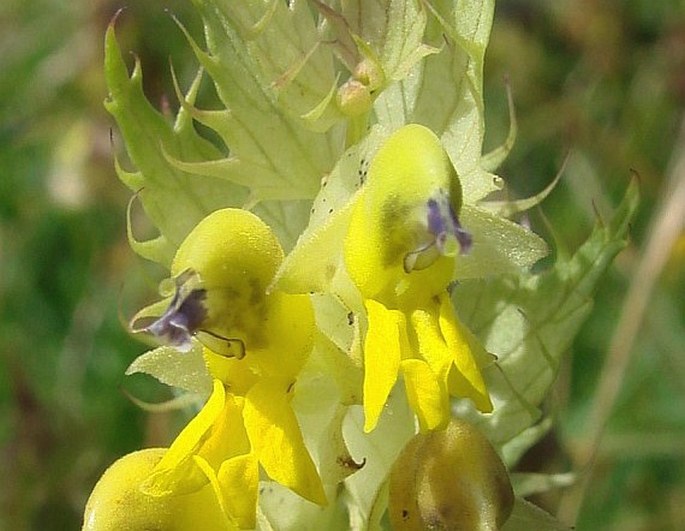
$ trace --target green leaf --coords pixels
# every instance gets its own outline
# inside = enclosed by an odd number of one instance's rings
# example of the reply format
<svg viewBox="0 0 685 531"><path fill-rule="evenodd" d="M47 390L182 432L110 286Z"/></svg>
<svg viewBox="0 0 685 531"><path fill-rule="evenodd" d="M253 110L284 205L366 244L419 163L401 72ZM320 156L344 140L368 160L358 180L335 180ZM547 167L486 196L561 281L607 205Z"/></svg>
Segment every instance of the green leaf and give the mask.
<svg viewBox="0 0 685 531"><path fill-rule="evenodd" d="M331 170L342 149L342 127L334 128L325 134L308 129L309 122L299 118L328 96L336 78L329 49L319 45L315 26L307 6L295 1L290 9L284 2L276 2L273 14L263 18L263 2L232 3L194 0L205 25L207 52L186 34L197 58L213 81L218 95L227 110L213 126L231 152L231 166L222 169L225 178L250 188L252 203L268 199L312 199L317 192L321 178Z"/></svg>
<svg viewBox="0 0 685 531"><path fill-rule="evenodd" d="M518 126L511 88L507 82L507 98L509 110L509 130L506 138L502 144L482 156L481 161L481 166L484 170L492 172L496 170L504 161L508 156L514 145L518 131Z"/></svg>
<svg viewBox="0 0 685 531"><path fill-rule="evenodd" d="M484 132L483 99L483 60L492 22L494 7L494 1L425 2L429 10L425 37L426 43L441 51L425 58L416 65L409 76L388 88L378 99L374 107L380 124L395 129L407 123L419 123L427 126L439 136L461 179L465 202L473 203L501 187L499 178L482 169L480 165Z"/></svg>
<svg viewBox="0 0 685 531"><path fill-rule="evenodd" d="M391 393L377 426L371 433L364 433L364 416L361 406L351 408L344 425L344 435L353 458L357 463L365 461L364 467L356 473L345 480L346 493L349 498L348 507L350 515L350 529L366 529L371 519L383 511L377 506L387 503L387 494L384 490L385 481L392 465L406 443L414 434L415 428L414 415L407 403L403 387L399 384Z"/></svg>
<svg viewBox="0 0 685 531"><path fill-rule="evenodd" d="M277 273L273 283L277 288L291 293L326 292L339 271L344 268L342 261L342 243L348 228L354 194L363 184L366 170L371 159L387 134L387 130L376 126L372 128L363 141L351 147L343 154L333 170L321 183L321 188L311 208L309 223L305 231L301 235L293 251L288 255Z"/></svg>
<svg viewBox="0 0 685 531"><path fill-rule="evenodd" d="M514 507L511 515L502 527L502 531L570 531L572 528L563 524L551 515L534 505L519 497L515 499Z"/></svg>
<svg viewBox="0 0 685 531"><path fill-rule="evenodd" d="M292 402L292 406L296 413L307 445L318 467L324 485L334 488L337 484L356 471L358 467L352 458L343 437L343 423L350 400L355 393L358 397L361 391L361 370L352 366L344 352L319 335L316 346L307 364L298 378L295 395ZM340 371L346 363L345 371Z"/></svg>
<svg viewBox="0 0 685 531"><path fill-rule="evenodd" d="M290 252L307 225L309 212L311 205L311 201L301 200L299 201L263 201L253 207L252 211L262 219L272 229L280 243L285 253Z"/></svg>
<svg viewBox="0 0 685 531"><path fill-rule="evenodd" d="M206 367L202 353L202 347L198 342L194 342L193 347L189 352L180 352L175 348L167 346L162 346L144 353L134 360L126 371L126 375L141 373L149 374L164 384L186 390L205 398L210 395L212 388L212 379Z"/></svg>
<svg viewBox="0 0 685 531"><path fill-rule="evenodd" d="M535 473L511 473L510 477L514 491L519 497L526 497L556 489L571 486L576 480L577 476L573 473L547 474Z"/></svg>
<svg viewBox="0 0 685 531"><path fill-rule="evenodd" d="M454 304L463 320L481 339L487 349L498 357L497 363L487 368L484 375L495 406L494 413L485 415L476 413L472 407L462 402L457 407L458 414L468 417L482 429L493 443L500 448L542 417L538 407L556 378L561 356L568 350L575 335L592 307L592 295L598 282L616 254L624 248L628 224L637 207L638 191L636 181L631 183L610 224L605 226L599 223L592 234L571 259L558 261L550 270L538 275L531 274L509 275L488 281L465 282L454 289Z"/></svg>
<svg viewBox="0 0 685 531"><path fill-rule="evenodd" d="M278 106L301 126L307 127L313 123L298 120L301 116L312 110L322 102L329 101L331 88L335 86L337 78L330 46L323 44L308 2L298 1L289 4L276 0L268 2L251 0L240 2L195 1L202 13L214 17L224 25L223 30L210 19L205 21L208 30L234 33L244 44L245 59L250 63L247 67L254 75L256 82L268 97L276 102ZM343 118L337 111L335 105L326 105L315 122L317 131L324 131ZM210 38L217 37L210 33Z"/></svg>
<svg viewBox="0 0 685 531"><path fill-rule="evenodd" d="M565 161L557 174L550 184L546 186L543 190L534 195L524 199L504 201L483 201L479 203L482 208L500 216L506 217L510 217L520 212L524 212L542 203L546 198L554 189L558 183L563 173L565 166Z"/></svg>
<svg viewBox="0 0 685 531"><path fill-rule="evenodd" d="M210 212L220 207L237 206L243 203L247 195L247 191L224 180L208 176L198 177L178 168L170 160L199 161L216 158L221 154L215 147L196 133L191 118L182 107L174 122L154 109L145 97L142 86L142 72L138 59L130 76L117 41L113 23L107 29L105 41L105 72L109 93L104 106L113 116L125 141L129 157L137 170L129 173L117 165L118 173L123 182L137 194L147 215L160 232L160 237L149 242L139 242L133 246L141 255L166 265L170 263L176 248L195 225ZM199 74L186 97L190 104L194 100L200 81ZM129 237L134 240L132 230Z"/></svg>
<svg viewBox="0 0 685 531"><path fill-rule="evenodd" d="M473 236L473 247L469 253L458 257L456 261L456 279L462 280L487 276L494 276L509 273L518 273L547 255L547 246L543 240L531 231L522 226L490 213L483 209L469 204L464 204L460 214L460 220L463 225Z"/></svg>
<svg viewBox="0 0 685 531"><path fill-rule="evenodd" d="M530 448L543 438L549 431L553 424L553 418L549 416L543 419L538 423L527 428L514 438L505 444L500 449L503 460L509 467L513 467L525 453Z"/></svg>
<svg viewBox="0 0 685 531"><path fill-rule="evenodd" d="M292 530L315 531L319 530L344 531L349 529L347 514L341 504L332 502L325 507L321 507L300 497L285 487L273 481L260 481L259 485L260 489L258 523L257 529L262 531L273 530Z"/></svg>
<svg viewBox="0 0 685 531"><path fill-rule="evenodd" d="M347 22L348 31L359 38L375 53L381 65L386 82L403 80L415 64L429 54L436 53L438 49L424 44L423 41L427 18L425 10L420 2L401 0L388 0L384 2L371 2L359 0L342 4L342 15Z"/></svg>

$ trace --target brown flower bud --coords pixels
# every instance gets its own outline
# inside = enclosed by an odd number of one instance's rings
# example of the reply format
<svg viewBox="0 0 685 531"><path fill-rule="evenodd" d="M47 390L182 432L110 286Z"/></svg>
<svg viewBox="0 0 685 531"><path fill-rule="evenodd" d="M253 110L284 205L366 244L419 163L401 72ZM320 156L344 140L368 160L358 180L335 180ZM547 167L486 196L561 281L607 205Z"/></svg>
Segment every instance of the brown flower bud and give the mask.
<svg viewBox="0 0 685 531"><path fill-rule="evenodd" d="M337 94L337 101L340 111L348 117L356 116L368 111L372 105L372 99L368 87L359 81L351 79L339 87Z"/></svg>
<svg viewBox="0 0 685 531"><path fill-rule="evenodd" d="M454 418L444 430L417 434L404 448L393 465L390 476L389 494L389 513L391 522L395 531L444 530L499 530L511 513L514 497L508 474L500 458L485 436L469 423Z"/></svg>

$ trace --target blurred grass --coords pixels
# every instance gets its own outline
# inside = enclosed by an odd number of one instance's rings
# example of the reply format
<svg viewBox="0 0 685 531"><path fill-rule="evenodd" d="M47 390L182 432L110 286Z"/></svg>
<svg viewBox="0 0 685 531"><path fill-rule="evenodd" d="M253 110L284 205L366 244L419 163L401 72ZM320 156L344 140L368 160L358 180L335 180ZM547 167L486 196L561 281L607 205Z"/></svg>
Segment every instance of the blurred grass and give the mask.
<svg viewBox="0 0 685 531"><path fill-rule="evenodd" d="M111 153L121 148L116 132L110 137L111 120L103 110L102 42L106 25L120 4L108 1L82 2L8 0L0 5L0 306L0 529L76 529L89 491L103 469L118 456L141 446L163 442L169 431L167 416L141 413L121 392L124 368L144 347L128 336L118 318L119 305L127 315L153 293L155 272L135 258L125 242L124 210L129 194L114 176ZM611 339L648 239L648 227L659 208L675 161L685 149L679 136L685 98L685 7L682 1L500 0L486 63L487 148L495 145L506 136L507 116L504 77L510 78L519 119L519 134L514 150L501 171L519 197L539 191L551 180L568 150L571 154L562 182L542 206L559 242L556 252L575 248L588 234L598 215L607 218L627 184L631 168L640 174L643 200L632 230L633 240L600 288L593 313L577 339L549 405L560 426L526 456L521 469L551 471L579 470L587 463L588 420ZM578 518L578 529L679 530L685 520L685 316L685 238L682 234L654 288L596 459ZM146 89L152 101L175 106L168 68L169 56L183 78L195 69L189 50L164 7L171 9L196 33L199 29L186 1L140 2L129 7L116 26L124 49L134 50L142 58ZM536 499L550 510L575 515L568 493L556 492ZM531 222L551 239L539 212L531 213ZM162 390L144 388L141 393L153 397Z"/></svg>
<svg viewBox="0 0 685 531"><path fill-rule="evenodd" d="M570 149L570 158L561 183L542 207L561 244L556 251L573 248L587 235L598 215L606 219L626 186L632 169L640 175L642 202L631 232L633 239L597 292L595 309L577 339L548 406L560 421L558 428L528 454L521 467L528 470L581 471L581 490L553 493L535 500L570 522L577 516L577 529L681 529L685 518L685 375L682 370L685 340L685 280L681 237L663 274L655 270L657 280L634 344L625 354L629 363L615 404L601 405L602 415L611 415L598 448L593 437L603 429L587 415L597 407L598 386L606 387L604 365L625 301L648 243L648 230L665 197L667 180L685 180L682 168L673 176L675 161L685 153L685 136L681 136L685 95L685 4L676 1L650 2L645 1L597 2L587 0L551 2L521 1L499 2L486 67L486 104L490 125L506 122L502 77L509 76L519 117L519 134L514 150L501 171L521 196L536 192L549 181ZM505 134L493 126L488 130L493 144ZM585 469L594 453L594 467Z"/></svg>

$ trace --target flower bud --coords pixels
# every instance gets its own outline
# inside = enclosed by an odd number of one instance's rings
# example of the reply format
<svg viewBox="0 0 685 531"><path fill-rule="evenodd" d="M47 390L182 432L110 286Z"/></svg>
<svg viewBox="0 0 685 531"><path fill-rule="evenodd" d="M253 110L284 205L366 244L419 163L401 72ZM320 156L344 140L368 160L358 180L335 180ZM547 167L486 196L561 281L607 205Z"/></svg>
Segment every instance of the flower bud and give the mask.
<svg viewBox="0 0 685 531"><path fill-rule="evenodd" d="M488 440L473 426L463 420L452 419L444 430L417 434L404 448L393 465L390 475L389 496L389 513L391 522L395 531L444 530L499 530L511 513L514 497L508 474L500 458Z"/></svg>
<svg viewBox="0 0 685 531"><path fill-rule="evenodd" d="M337 94L337 101L340 111L345 115L349 117L357 116L370 110L372 105L372 99L368 87L359 81L351 79L339 87Z"/></svg>
<svg viewBox="0 0 685 531"><path fill-rule="evenodd" d="M376 61L374 61L369 58L364 58L357 66L353 74L354 78L366 86L372 94L385 84L385 76L381 65Z"/></svg>
<svg viewBox="0 0 685 531"><path fill-rule="evenodd" d="M155 497L144 493L140 487L166 452L165 448L151 448L131 453L116 461L102 476L91 493L87 503L84 516L83 531L118 531L124 529L163 529L171 531L189 529L224 530L231 526L222 512L212 488L209 483L195 492Z"/></svg>

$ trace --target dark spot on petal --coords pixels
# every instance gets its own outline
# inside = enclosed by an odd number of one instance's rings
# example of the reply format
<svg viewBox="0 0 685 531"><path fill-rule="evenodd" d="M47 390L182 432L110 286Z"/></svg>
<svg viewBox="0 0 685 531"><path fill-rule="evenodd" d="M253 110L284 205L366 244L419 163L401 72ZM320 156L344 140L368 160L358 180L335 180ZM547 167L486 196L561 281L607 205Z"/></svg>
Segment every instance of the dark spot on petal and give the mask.
<svg viewBox="0 0 685 531"><path fill-rule="evenodd" d="M249 301L250 305L255 306L261 305L264 299L265 291L262 287L260 281L256 278L252 277L249 281L250 293Z"/></svg>
<svg viewBox="0 0 685 531"><path fill-rule="evenodd" d="M355 462L353 458L349 455L345 455L343 456L338 456L336 459L336 463L341 466L352 470L357 471L361 469L366 465L367 459L364 457L360 463Z"/></svg>
<svg viewBox="0 0 685 531"><path fill-rule="evenodd" d="M412 208L411 204L401 201L396 195L392 195L383 202L380 219L380 230L385 236L385 243L383 246L383 263L388 266L399 263L412 248L416 234L413 231L412 227L407 224Z"/></svg>

